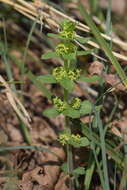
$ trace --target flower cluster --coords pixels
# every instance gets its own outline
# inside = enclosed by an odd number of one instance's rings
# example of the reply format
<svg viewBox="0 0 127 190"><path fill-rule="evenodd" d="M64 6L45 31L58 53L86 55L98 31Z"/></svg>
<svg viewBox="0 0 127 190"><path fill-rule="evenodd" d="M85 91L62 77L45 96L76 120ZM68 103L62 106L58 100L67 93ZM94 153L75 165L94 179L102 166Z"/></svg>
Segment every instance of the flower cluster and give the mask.
<svg viewBox="0 0 127 190"><path fill-rule="evenodd" d="M59 138L59 142L60 141L62 145L69 144L80 144L81 142L81 137L78 133L77 135L71 134L72 135L68 134L61 134Z"/></svg>
<svg viewBox="0 0 127 190"><path fill-rule="evenodd" d="M80 108L81 104L81 100L78 98L74 98L71 103L72 104L67 104L66 102L61 100L60 98L56 97L54 99L53 97L53 102L58 112L62 113L64 111L68 108L71 107L76 110L78 110Z"/></svg>
<svg viewBox="0 0 127 190"><path fill-rule="evenodd" d="M73 81L79 79L81 71L81 69L76 69L68 71L67 75L69 79Z"/></svg>
<svg viewBox="0 0 127 190"><path fill-rule="evenodd" d="M57 81L60 81L65 78L68 78L73 81L77 80L80 76L81 70L80 69L76 69L67 71L63 68L65 67L60 66L62 67L58 67L54 69L52 75L53 73L53 75Z"/></svg>
<svg viewBox="0 0 127 190"><path fill-rule="evenodd" d="M63 37L69 39L74 40L76 34L74 30L75 30L76 26L76 24L68 20L64 20L62 24L61 23L62 32L61 30L59 34Z"/></svg>
<svg viewBox="0 0 127 190"><path fill-rule="evenodd" d="M53 102L58 112L60 112L60 113L67 109L67 103L61 100L60 98L56 97L54 99L53 97Z"/></svg>
<svg viewBox="0 0 127 190"><path fill-rule="evenodd" d="M81 104L81 100L78 98L74 98L71 105L72 107L73 108L77 110L80 108Z"/></svg>
<svg viewBox="0 0 127 190"><path fill-rule="evenodd" d="M56 52L58 56L64 57L68 55L69 54L75 53L77 51L77 47L75 46L76 45L70 42L63 43L65 42L58 44L56 48Z"/></svg>
<svg viewBox="0 0 127 190"><path fill-rule="evenodd" d="M68 144L70 137L70 136L66 134L62 134L59 136L59 140L62 145Z"/></svg>
<svg viewBox="0 0 127 190"><path fill-rule="evenodd" d="M78 133L77 135L72 134L71 137L71 141L72 141L76 144L80 144L81 142L81 137Z"/></svg>

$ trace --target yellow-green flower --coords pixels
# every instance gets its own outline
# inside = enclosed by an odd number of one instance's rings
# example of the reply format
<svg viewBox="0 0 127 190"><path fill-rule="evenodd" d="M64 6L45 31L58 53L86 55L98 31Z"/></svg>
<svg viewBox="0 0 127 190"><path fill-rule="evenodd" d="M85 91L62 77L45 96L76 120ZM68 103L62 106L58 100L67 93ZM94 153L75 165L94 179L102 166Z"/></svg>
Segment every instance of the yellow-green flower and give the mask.
<svg viewBox="0 0 127 190"><path fill-rule="evenodd" d="M72 72L72 70L68 71L68 78L73 81L78 79L80 76L81 70L77 69L73 70Z"/></svg>
<svg viewBox="0 0 127 190"><path fill-rule="evenodd" d="M72 53L76 53L77 49L77 47L75 46L76 45L71 42L67 42L65 43L60 43L56 48L56 52L59 56L63 56L62 57Z"/></svg>
<svg viewBox="0 0 127 190"><path fill-rule="evenodd" d="M79 144L81 143L81 137L78 133L77 135L72 134L71 137L71 139L74 143Z"/></svg>
<svg viewBox="0 0 127 190"><path fill-rule="evenodd" d="M59 141L60 141L62 145L69 144L74 145L72 144L76 144L79 145L81 142L81 137L78 133L77 135L71 134L61 134L59 137Z"/></svg>
<svg viewBox="0 0 127 190"><path fill-rule="evenodd" d="M67 19L66 19L59 25L61 25L62 31L74 31L76 27L76 23L73 22Z"/></svg>
<svg viewBox="0 0 127 190"><path fill-rule="evenodd" d="M53 102L55 106L59 113L60 111L60 113L67 109L67 103L61 100L60 98L56 97L53 99Z"/></svg>
<svg viewBox="0 0 127 190"><path fill-rule="evenodd" d="M81 104L81 100L78 98L74 98L72 102L72 106L71 104L72 108L76 109L76 110L80 108Z"/></svg>
<svg viewBox="0 0 127 190"><path fill-rule="evenodd" d="M68 39L74 40L76 35L77 34L73 31L63 31L65 30L62 31L59 33L60 35L61 36Z"/></svg>
<svg viewBox="0 0 127 190"><path fill-rule="evenodd" d="M61 80L67 76L67 74L65 70L64 71L64 67L60 66L62 67L58 67L53 70L53 73L52 73L56 80L60 81Z"/></svg>
<svg viewBox="0 0 127 190"><path fill-rule="evenodd" d="M60 81L65 78L68 78L73 81L78 79L80 76L80 72L82 71L78 69L66 71L64 68L65 67L60 66L62 67L58 67L54 69L52 75L53 73L53 75L57 81Z"/></svg>
<svg viewBox="0 0 127 190"><path fill-rule="evenodd" d="M60 141L62 145L68 144L68 142L70 138L70 136L66 134L61 134L59 137L59 141Z"/></svg>

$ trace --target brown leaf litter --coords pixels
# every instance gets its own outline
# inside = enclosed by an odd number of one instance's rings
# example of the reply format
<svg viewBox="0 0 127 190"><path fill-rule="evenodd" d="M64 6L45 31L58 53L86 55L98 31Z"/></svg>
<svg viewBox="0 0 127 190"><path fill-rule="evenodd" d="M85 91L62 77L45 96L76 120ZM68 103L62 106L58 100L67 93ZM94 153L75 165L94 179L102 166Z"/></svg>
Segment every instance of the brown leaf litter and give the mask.
<svg viewBox="0 0 127 190"><path fill-rule="evenodd" d="M34 189L51 190L53 189L55 184L56 184L58 179L59 179L60 169L59 165L60 165L59 159L54 155L50 153L37 153L37 152L32 156L37 158L35 159L37 161L36 166L36 167L30 170L26 170L28 171L24 173L23 172L22 179L19 186L21 190L30 190L34 188ZM55 148L50 149L54 152L59 155L62 160L64 160L65 156L65 154L62 148L58 147L53 147ZM38 157L39 157L41 158L38 159Z"/></svg>

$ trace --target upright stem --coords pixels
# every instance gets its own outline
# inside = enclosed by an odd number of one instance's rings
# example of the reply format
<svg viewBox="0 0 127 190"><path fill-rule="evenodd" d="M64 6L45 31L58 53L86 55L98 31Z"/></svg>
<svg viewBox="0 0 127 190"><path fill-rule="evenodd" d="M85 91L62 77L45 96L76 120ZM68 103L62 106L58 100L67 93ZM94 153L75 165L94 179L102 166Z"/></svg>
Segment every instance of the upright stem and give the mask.
<svg viewBox="0 0 127 190"><path fill-rule="evenodd" d="M72 151L73 147L71 145L67 144L66 146L67 150L67 159L68 169L68 173L72 173L73 169L73 149ZM68 128L68 132L71 134L70 120L69 117L65 116L65 126L67 130ZM69 95L68 91L64 90L64 99L67 103L68 101ZM69 186L70 190L74 190L74 181L75 180L71 179L70 180Z"/></svg>

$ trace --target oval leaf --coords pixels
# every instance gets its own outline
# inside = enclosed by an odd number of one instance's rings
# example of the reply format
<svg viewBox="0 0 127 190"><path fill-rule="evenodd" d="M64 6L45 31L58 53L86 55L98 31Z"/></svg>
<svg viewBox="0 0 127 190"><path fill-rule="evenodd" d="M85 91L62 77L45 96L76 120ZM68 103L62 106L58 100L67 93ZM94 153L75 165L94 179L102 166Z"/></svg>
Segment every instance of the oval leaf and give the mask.
<svg viewBox="0 0 127 190"><path fill-rule="evenodd" d="M78 41L82 44L86 43L92 39L89 37L84 38L86 37L76 37L77 42Z"/></svg>
<svg viewBox="0 0 127 190"><path fill-rule="evenodd" d="M56 57L57 57L59 56L55 53L57 52L50 51L46 53L41 56L41 59L50 59Z"/></svg>
<svg viewBox="0 0 127 190"><path fill-rule="evenodd" d="M95 82L101 80L101 77L97 75L95 75L91 77L87 77L81 76L79 80L79 81L88 82Z"/></svg>
<svg viewBox="0 0 127 190"><path fill-rule="evenodd" d="M60 85L69 92L72 92L74 88L74 82L67 78L65 78L60 81Z"/></svg>
<svg viewBox="0 0 127 190"><path fill-rule="evenodd" d="M48 32L47 36L59 39L65 39L65 38L57 34L49 33Z"/></svg>
<svg viewBox="0 0 127 190"><path fill-rule="evenodd" d="M63 56L64 59L71 60L76 60L76 56L77 56L76 52L72 53L70 53L66 55Z"/></svg>
<svg viewBox="0 0 127 190"><path fill-rule="evenodd" d="M72 174L77 176L82 175L86 174L85 173L85 168L83 167L79 167L75 169L74 169L72 173Z"/></svg>
<svg viewBox="0 0 127 190"><path fill-rule="evenodd" d="M69 108L63 112L64 115L72 118L79 118L80 117L80 113L79 110L75 110L71 108Z"/></svg>
<svg viewBox="0 0 127 190"><path fill-rule="evenodd" d="M42 76L38 76L37 79L39 81L45 83L57 83L56 79L51 75L40 75Z"/></svg>
<svg viewBox="0 0 127 190"><path fill-rule="evenodd" d="M48 109L47 109L43 111L43 115L47 117L55 117L59 115L59 112L54 108L50 108Z"/></svg>
<svg viewBox="0 0 127 190"><path fill-rule="evenodd" d="M90 49L92 50L81 51L77 51L77 56L81 56L86 55L93 53L95 49Z"/></svg>
<svg viewBox="0 0 127 190"><path fill-rule="evenodd" d="M80 113L81 115L90 114L92 110L92 105L90 101L86 100L81 103Z"/></svg>
<svg viewBox="0 0 127 190"><path fill-rule="evenodd" d="M85 137L81 137L81 139L80 146L84 147L89 145L90 144L89 140Z"/></svg>

